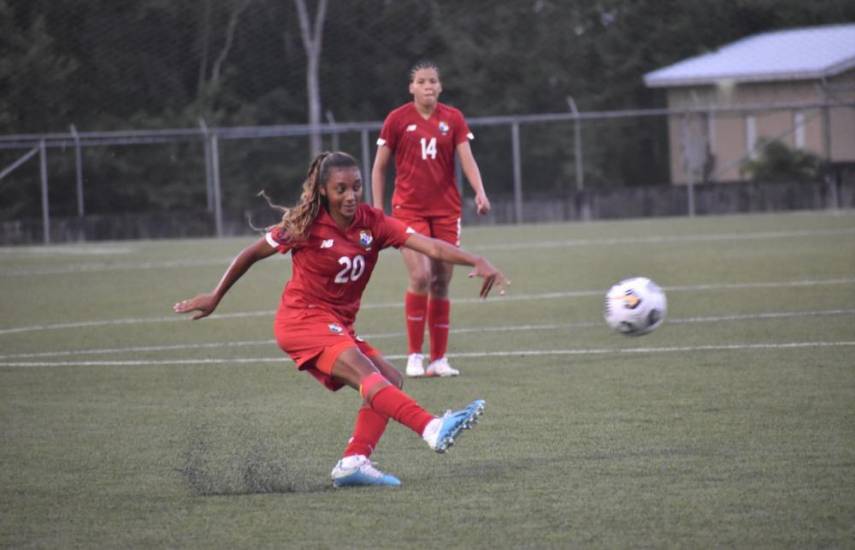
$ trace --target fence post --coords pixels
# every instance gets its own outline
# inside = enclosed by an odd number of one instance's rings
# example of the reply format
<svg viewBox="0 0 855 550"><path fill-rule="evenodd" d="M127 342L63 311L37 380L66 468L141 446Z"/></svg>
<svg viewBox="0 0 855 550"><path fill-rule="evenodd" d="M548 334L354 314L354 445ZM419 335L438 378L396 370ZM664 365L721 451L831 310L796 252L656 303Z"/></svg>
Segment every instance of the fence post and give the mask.
<svg viewBox="0 0 855 550"><path fill-rule="evenodd" d="M331 110L327 110L325 114L328 122L332 130L331 141L331 151L339 151L339 133L336 127L336 123L334 115Z"/></svg>
<svg viewBox="0 0 855 550"><path fill-rule="evenodd" d="M582 146L581 129L581 120L575 102L571 95L566 98L574 118L574 147L575 167L576 191L583 191L584 187L584 172Z"/></svg>
<svg viewBox="0 0 855 550"><path fill-rule="evenodd" d="M203 118L199 118L198 122L203 139L205 162L206 190L206 208L208 212L214 211L213 191L213 187L211 171L212 157L211 159L210 140L209 131L206 123Z"/></svg>
<svg viewBox="0 0 855 550"><path fill-rule="evenodd" d="M365 191L365 202L370 205L373 204L372 189L372 182L369 138L367 129L363 129L360 133L361 150L363 171L366 183L362 186Z"/></svg>
<svg viewBox="0 0 855 550"><path fill-rule="evenodd" d="M512 151L513 173L514 198L515 216L515 220L518 225L523 222L522 198L521 163L519 128L519 122L513 122L511 127L512 133Z"/></svg>
<svg viewBox="0 0 855 550"><path fill-rule="evenodd" d="M695 205L694 188L695 184L693 179L690 178L688 184L687 203L688 217L695 217Z"/></svg>
<svg viewBox="0 0 855 550"><path fill-rule="evenodd" d="M216 236L223 237L223 226L222 205L219 164L218 137L217 133L211 133L210 138L211 164L211 168L213 196Z"/></svg>
<svg viewBox="0 0 855 550"><path fill-rule="evenodd" d="M49 209L48 186L47 163L45 141L41 140L39 143L40 161L41 197L43 224L43 240L44 244L50 244L50 220Z"/></svg>
<svg viewBox="0 0 855 550"><path fill-rule="evenodd" d="M85 216L83 183L82 164L82 152L79 135L74 124L70 124L70 131L75 143L75 158L76 180L76 192L78 215L81 218Z"/></svg>

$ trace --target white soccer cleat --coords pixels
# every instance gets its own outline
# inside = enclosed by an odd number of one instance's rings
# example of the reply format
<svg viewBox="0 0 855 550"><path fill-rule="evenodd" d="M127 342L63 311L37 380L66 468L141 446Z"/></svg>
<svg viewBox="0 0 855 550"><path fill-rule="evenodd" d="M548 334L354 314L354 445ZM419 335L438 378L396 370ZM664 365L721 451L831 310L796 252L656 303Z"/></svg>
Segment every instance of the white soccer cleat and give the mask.
<svg viewBox="0 0 855 550"><path fill-rule="evenodd" d="M354 455L345 457L338 462L331 473L334 487L384 486L397 487L401 485L400 480L394 476L382 472L375 468L367 457L363 455Z"/></svg>
<svg viewBox="0 0 855 550"><path fill-rule="evenodd" d="M411 353L408 357L406 368L406 375L409 377L421 377L425 376L424 361L424 356L420 353Z"/></svg>
<svg viewBox="0 0 855 550"><path fill-rule="evenodd" d="M425 372L425 375L431 377L451 377L460 375L460 371L450 366L448 362L447 358L443 357L430 363Z"/></svg>

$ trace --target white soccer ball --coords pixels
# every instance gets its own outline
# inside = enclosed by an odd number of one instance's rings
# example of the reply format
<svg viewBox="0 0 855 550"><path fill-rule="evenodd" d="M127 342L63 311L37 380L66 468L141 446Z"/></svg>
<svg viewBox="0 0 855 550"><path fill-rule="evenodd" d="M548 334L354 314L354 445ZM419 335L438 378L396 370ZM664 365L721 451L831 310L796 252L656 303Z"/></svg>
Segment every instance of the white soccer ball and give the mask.
<svg viewBox="0 0 855 550"><path fill-rule="evenodd" d="M604 316L607 323L611 328L625 335L640 336L651 332L661 325L665 318L667 311L667 300L664 292L658 285L648 278L644 277L634 277L622 280L610 288L605 298Z"/></svg>

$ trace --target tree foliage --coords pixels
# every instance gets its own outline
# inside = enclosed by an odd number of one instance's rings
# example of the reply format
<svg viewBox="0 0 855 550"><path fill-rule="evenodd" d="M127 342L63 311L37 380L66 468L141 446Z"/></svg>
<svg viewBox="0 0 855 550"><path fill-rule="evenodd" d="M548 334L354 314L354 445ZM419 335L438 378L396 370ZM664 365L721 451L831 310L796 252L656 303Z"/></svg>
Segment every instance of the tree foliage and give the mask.
<svg viewBox="0 0 855 550"><path fill-rule="evenodd" d="M328 2L319 69L320 112L339 121L379 121L392 108L410 99L407 93L408 67L427 56L441 65L444 88L443 100L461 109L469 117L567 111L570 96L582 111L664 106L664 94L644 87L642 74L687 57L703 53L748 34L771 29L855 20L855 3L843 0L723 0L713 3L703 0L501 0L365 0L357 2ZM301 124L308 123L307 58L296 1L273 0L0 0L0 134L66 132L72 123L80 130L197 127L201 118L210 126ZM586 181L596 185L665 183L667 179L667 133L664 122L647 119L583 126ZM106 195L124 192L114 184L115 178L147 188L129 194L139 210L181 203L163 195L186 197L184 177L172 176L173 183L159 188L146 178L167 178L161 158L165 154L175 166L194 166L193 179L199 170L201 147L177 146L151 153L150 168L131 168L122 151L86 153L101 165L116 160L103 175L89 163L86 177ZM253 196L252 191L284 177L299 178L303 166L283 167L275 162L284 156L307 158L307 144L253 143L231 144L223 153L227 196ZM545 192L567 189L574 176L572 131L545 126L527 129L523 137L527 189ZM509 190L507 129L484 128L473 146L491 189ZM310 13L317 14L318 0L305 2ZM196 201L204 190L188 193Z"/></svg>
<svg viewBox="0 0 855 550"><path fill-rule="evenodd" d="M808 181L816 181L821 175L823 167L823 161L819 156L807 151L791 148L780 140L760 140L757 148L760 152L756 158L746 160L741 167L741 171L755 181L765 182Z"/></svg>

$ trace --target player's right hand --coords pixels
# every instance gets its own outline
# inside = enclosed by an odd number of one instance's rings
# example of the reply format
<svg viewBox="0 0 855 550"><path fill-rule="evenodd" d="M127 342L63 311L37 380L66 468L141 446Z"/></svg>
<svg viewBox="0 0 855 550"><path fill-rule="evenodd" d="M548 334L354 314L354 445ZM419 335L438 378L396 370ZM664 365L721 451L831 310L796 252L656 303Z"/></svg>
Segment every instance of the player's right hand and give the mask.
<svg viewBox="0 0 855 550"><path fill-rule="evenodd" d="M198 312L191 316L194 321L205 317L211 314L217 307L219 300L214 293L204 293L189 299L183 300L173 305L173 311L178 313Z"/></svg>

